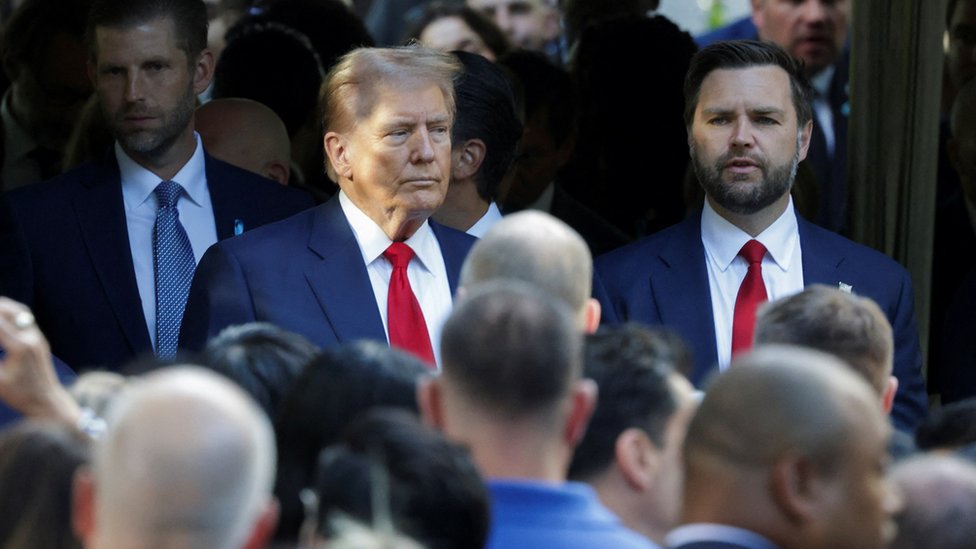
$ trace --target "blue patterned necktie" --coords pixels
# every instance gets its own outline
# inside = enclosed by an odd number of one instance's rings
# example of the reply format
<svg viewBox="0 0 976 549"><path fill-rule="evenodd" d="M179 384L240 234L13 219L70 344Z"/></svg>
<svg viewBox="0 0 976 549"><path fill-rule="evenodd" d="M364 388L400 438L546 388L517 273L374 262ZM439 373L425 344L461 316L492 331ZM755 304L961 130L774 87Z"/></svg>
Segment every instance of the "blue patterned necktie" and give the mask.
<svg viewBox="0 0 976 549"><path fill-rule="evenodd" d="M179 330L195 265L194 255L187 235L179 219L179 213L176 206L183 189L179 184L171 181L162 181L154 191L158 203L157 215L153 233L153 255L155 282L156 312L156 344L155 355L162 360L170 360L175 357Z"/></svg>

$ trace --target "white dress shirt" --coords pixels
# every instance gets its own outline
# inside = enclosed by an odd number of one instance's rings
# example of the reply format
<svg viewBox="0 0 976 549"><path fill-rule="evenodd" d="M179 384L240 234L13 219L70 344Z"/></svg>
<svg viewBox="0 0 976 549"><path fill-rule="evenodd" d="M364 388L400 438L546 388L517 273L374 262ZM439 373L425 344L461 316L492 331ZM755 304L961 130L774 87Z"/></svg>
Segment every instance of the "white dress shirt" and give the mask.
<svg viewBox="0 0 976 549"><path fill-rule="evenodd" d="M496 203L492 200L485 214L473 225L466 231L466 233L477 238L482 238L487 231L495 224L502 219L502 215Z"/></svg>
<svg viewBox="0 0 976 549"><path fill-rule="evenodd" d="M154 190L162 179L127 156L120 145L115 143L115 152L121 175L122 190L131 255L150 339L154 349L156 336L155 280L152 249L153 231L158 207ZM184 191L177 203L179 220L187 233L197 264L207 248L218 241L211 198L207 184L204 154L199 135L195 133L196 149L190 159L171 180L181 185Z"/></svg>
<svg viewBox="0 0 976 549"><path fill-rule="evenodd" d="M748 263L738 255L741 247L753 237L718 215L706 199L702 214L701 227L715 329L718 362L720 370L725 370L731 359L732 329L735 303L739 288L748 270ZM795 294L803 289L802 258L796 216L791 198L784 213L764 231L755 237L768 250L762 261L762 275L769 301Z"/></svg>
<svg viewBox="0 0 976 549"><path fill-rule="evenodd" d="M436 363L440 364L440 342L443 325L451 311L452 299L446 268L438 241L426 220L417 231L404 242L414 251L415 256L408 266L407 273L411 288L417 299L424 315ZM358 243L368 272L376 303L388 340L388 288L393 269L392 265L382 254L393 243L379 226L352 202L344 192L339 191L340 205Z"/></svg>

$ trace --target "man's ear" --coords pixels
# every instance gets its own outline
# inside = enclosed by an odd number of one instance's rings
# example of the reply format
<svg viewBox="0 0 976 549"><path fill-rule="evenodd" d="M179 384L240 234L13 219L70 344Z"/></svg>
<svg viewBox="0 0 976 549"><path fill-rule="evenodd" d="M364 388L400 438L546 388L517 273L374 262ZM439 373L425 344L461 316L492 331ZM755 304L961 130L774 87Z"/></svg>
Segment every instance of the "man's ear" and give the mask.
<svg viewBox="0 0 976 549"><path fill-rule="evenodd" d="M571 393L571 409L565 425L564 436L565 441L573 448L580 442L585 434L588 423L596 406L598 390L595 382L590 379L581 379L576 382Z"/></svg>
<svg viewBox="0 0 976 549"><path fill-rule="evenodd" d="M194 89L194 93L198 95L208 88L212 80L215 66L215 62L213 54L209 49L204 49L197 58L194 68L194 79L193 83Z"/></svg>
<svg viewBox="0 0 976 549"><path fill-rule="evenodd" d="M261 549L269 547L274 533L278 524L280 510L278 501L275 497L270 497L257 519L251 530L250 534L244 545L244 549Z"/></svg>
<svg viewBox="0 0 976 549"><path fill-rule="evenodd" d="M801 161L805 159L811 142L813 124L813 120L809 120L804 126L801 131L799 146L800 144L799 157Z"/></svg>
<svg viewBox="0 0 976 549"><path fill-rule="evenodd" d="M599 326L602 310L601 306L598 300L594 298L589 298L585 306L584 317L584 334L592 334L596 332Z"/></svg>
<svg viewBox="0 0 976 549"><path fill-rule="evenodd" d="M287 185L290 177L290 166L286 163L278 161L270 161L264 168L264 176L282 185Z"/></svg>
<svg viewBox="0 0 976 549"><path fill-rule="evenodd" d="M820 479L816 468L807 457L794 453L789 453L778 460L770 471L770 485L774 503L784 518L794 525L798 525L806 522L816 514Z"/></svg>
<svg viewBox="0 0 976 549"><path fill-rule="evenodd" d="M343 135L336 132L327 132L323 139L323 144L325 152L328 157L329 162L340 178L352 179L352 164L349 157L348 139Z"/></svg>
<svg viewBox="0 0 976 549"><path fill-rule="evenodd" d="M644 431L638 428L627 428L616 439L614 449L615 462L623 477L632 489L639 492L647 492L652 486L661 464L660 452Z"/></svg>
<svg viewBox="0 0 976 549"><path fill-rule="evenodd" d="M443 395L439 380L433 377L427 376L420 379L417 385L417 400L418 406L423 423L440 431L444 430Z"/></svg>
<svg viewBox="0 0 976 549"><path fill-rule="evenodd" d="M888 379L885 389L882 395L882 408L885 414L889 415L893 407L894 401L899 385L898 379L892 375Z"/></svg>
<svg viewBox="0 0 976 549"><path fill-rule="evenodd" d="M486 155L486 144L480 139L468 139L459 146L457 153L452 159L452 178L457 181L471 179L478 173Z"/></svg>
<svg viewBox="0 0 976 549"><path fill-rule="evenodd" d="M77 538L86 546L90 543L94 535L96 521L95 498L95 486L91 471L86 465L78 468L73 477L73 483L71 505L71 526Z"/></svg>

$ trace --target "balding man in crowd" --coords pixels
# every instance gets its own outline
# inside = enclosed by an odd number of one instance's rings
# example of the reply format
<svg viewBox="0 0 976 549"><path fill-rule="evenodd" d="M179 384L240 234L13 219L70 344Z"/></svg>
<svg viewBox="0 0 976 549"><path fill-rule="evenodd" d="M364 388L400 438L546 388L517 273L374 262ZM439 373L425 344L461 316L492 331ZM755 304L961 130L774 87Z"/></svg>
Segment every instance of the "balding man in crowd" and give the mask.
<svg viewBox="0 0 976 549"><path fill-rule="evenodd" d="M285 125L273 110L256 101L240 98L225 98L212 100L197 108L195 115L195 128L200 135L205 148L214 157L287 186L289 180L291 156L290 141Z"/></svg>
<svg viewBox="0 0 976 549"><path fill-rule="evenodd" d="M444 201L451 170L451 131L455 109L453 80L461 67L451 55L416 47L397 48L360 48L344 56L330 72L321 95L328 172L338 184L341 192L325 204L270 227L211 248L201 262L191 289L180 344L196 350L227 325L256 321L272 322L323 347L357 339L380 340L413 353L434 365L442 325L450 311L461 264L474 238L427 219Z"/></svg>
<svg viewBox="0 0 976 549"><path fill-rule="evenodd" d="M594 382L582 379L582 336L570 310L558 300L525 283L509 280L486 283L468 290L445 325L443 343L443 368L441 377L428 380L420 388L419 400L424 418L454 440L466 446L487 482L492 501L492 526L487 548L537 547L558 548L616 547L620 549L651 547L647 541L620 525L618 519L600 504L593 489L583 484L566 482L566 472L574 448L583 435L597 395Z"/></svg>
<svg viewBox="0 0 976 549"><path fill-rule="evenodd" d="M905 507L897 517L897 535L888 549L971 549L976 539L976 521L972 520L976 513L976 466L960 458L946 455L930 454L899 463L891 472L890 477L903 492Z"/></svg>
<svg viewBox="0 0 976 549"><path fill-rule="evenodd" d="M536 211L523 211L505 217L488 231L473 247L463 266L461 273L461 288L469 288L485 281L511 279L526 282L544 290L559 299L573 311L578 327L586 333L592 333L598 328L600 317L600 303L590 297L592 284L592 257L586 243L572 228L549 214Z"/></svg>
<svg viewBox="0 0 976 549"><path fill-rule="evenodd" d="M269 421L259 407L234 385L213 373L188 366L155 373L131 384L111 410L106 434L95 448L91 470L78 473L75 484L75 527L87 549L173 547L208 549L256 548L265 546L276 524L277 507L271 496L275 465L274 437Z"/></svg>
<svg viewBox="0 0 976 549"><path fill-rule="evenodd" d="M685 443L685 484L682 526L669 533L668 546L675 549L701 549L717 547L760 549L882 549L892 531L892 517L901 503L884 476L889 429L872 388L835 358L815 351L785 346L767 346L740 358L709 389L689 427Z"/></svg>
<svg viewBox="0 0 976 549"><path fill-rule="evenodd" d="M681 450L686 429L697 403L692 386L678 371L689 355L675 335L670 337L664 332L631 324L607 328L587 338L585 356L584 375L597 383L600 398L584 438L577 448L569 469L569 478L588 483L596 489L601 501L630 528L659 544L663 544L665 535L677 524L681 507L682 474L681 465Z"/></svg>
<svg viewBox="0 0 976 549"><path fill-rule="evenodd" d="M795 295L762 305L757 314L755 337L756 345L775 344L797 345L821 351L835 356L851 366L855 372L865 379L880 396L884 413L890 413L898 385L898 379L892 376L893 344L891 327L880 308L871 299L819 284L814 284Z"/></svg>

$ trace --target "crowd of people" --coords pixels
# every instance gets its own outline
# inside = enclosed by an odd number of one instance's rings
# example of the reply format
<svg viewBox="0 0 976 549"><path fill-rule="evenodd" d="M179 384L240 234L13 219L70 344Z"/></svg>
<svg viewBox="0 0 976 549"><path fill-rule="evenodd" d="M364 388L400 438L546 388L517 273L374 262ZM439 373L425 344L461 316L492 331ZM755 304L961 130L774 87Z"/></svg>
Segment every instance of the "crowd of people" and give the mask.
<svg viewBox="0 0 976 549"><path fill-rule="evenodd" d="M976 342L976 254L963 254L976 239L976 0L950 0L947 13L948 51L933 283L930 350L922 355L911 276L895 260L845 237L849 225L847 155L850 0L752 0L752 16L695 39L655 11L658 1L423 0L17 0L0 3L5 89L0 114L0 548L525 548L964 549L976 539Z"/></svg>

